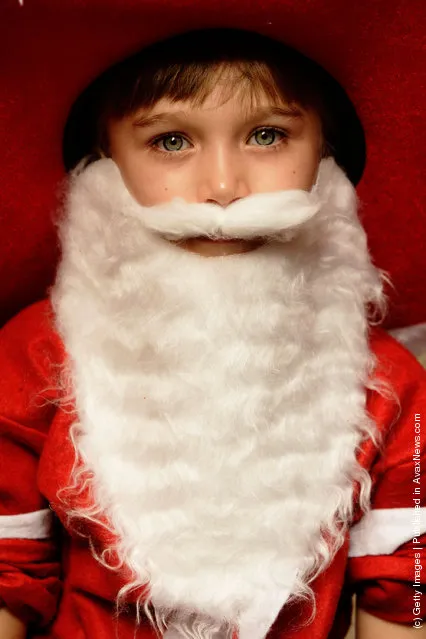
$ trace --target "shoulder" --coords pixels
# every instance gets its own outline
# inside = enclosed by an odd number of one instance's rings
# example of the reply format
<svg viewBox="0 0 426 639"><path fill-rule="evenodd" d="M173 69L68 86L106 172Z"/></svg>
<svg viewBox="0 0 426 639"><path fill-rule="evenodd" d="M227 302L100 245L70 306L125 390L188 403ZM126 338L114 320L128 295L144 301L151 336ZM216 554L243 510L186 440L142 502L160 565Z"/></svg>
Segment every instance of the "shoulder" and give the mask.
<svg viewBox="0 0 426 639"><path fill-rule="evenodd" d="M375 377L386 383L385 392L374 390L367 390L367 411L374 421L380 434L380 442L378 446L369 441L365 442L359 461L370 474L373 484L373 505L377 508L398 508L412 506L412 492L411 487L415 471L413 454L426 455L426 438L423 434L426 425L421 423L426 410L426 371L412 353L382 329L375 328L371 335L371 348L377 359Z"/></svg>
<svg viewBox="0 0 426 639"><path fill-rule="evenodd" d="M399 448L400 452L408 446L411 451L414 440L414 431L416 422L420 421L422 412L426 407L426 370L409 350L382 329L375 328L371 333L370 340L371 348L377 359L375 377L386 384L387 392L381 393L377 390L368 390L367 395L367 409L374 419L381 434L383 442L395 451ZM407 462L410 457L407 453Z"/></svg>
<svg viewBox="0 0 426 639"><path fill-rule="evenodd" d="M23 309L8 321L1 329L0 334L0 338L7 334L8 338L12 338L18 332L24 335L38 333L50 333L53 329L53 312L49 299L43 299Z"/></svg>
<svg viewBox="0 0 426 639"><path fill-rule="evenodd" d="M7 395L9 389L12 385L17 389L19 385L22 387L43 386L57 374L58 368L64 361L64 348L61 340L54 328L54 321L52 308L49 300L43 300L24 309L10 320L0 331L0 368L2 372L0 379L0 391L4 399Z"/></svg>
<svg viewBox="0 0 426 639"><path fill-rule="evenodd" d="M59 358L63 358L63 345L54 327L54 315L50 300L44 299L25 308L7 322L0 330L0 342L1 348L7 351L12 351L21 352L26 350L28 345L31 349L34 345L51 344L58 352L57 354Z"/></svg>
<svg viewBox="0 0 426 639"><path fill-rule="evenodd" d="M383 329L377 327L371 328L369 339L371 348L378 359L379 368L378 370L379 374L384 376L396 383L403 386L413 381L424 383L426 380L426 370L409 350Z"/></svg>

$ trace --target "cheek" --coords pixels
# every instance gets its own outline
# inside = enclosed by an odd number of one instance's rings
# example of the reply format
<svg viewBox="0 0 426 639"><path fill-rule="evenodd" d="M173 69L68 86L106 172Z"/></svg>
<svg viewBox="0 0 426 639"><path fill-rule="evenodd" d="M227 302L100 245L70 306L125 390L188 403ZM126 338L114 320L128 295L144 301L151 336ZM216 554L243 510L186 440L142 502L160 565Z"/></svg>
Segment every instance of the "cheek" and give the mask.
<svg viewBox="0 0 426 639"><path fill-rule="evenodd" d="M306 159L293 169L292 174L292 181L294 181L292 188L307 190L311 190L315 182L319 164L319 159L317 156L313 156Z"/></svg>
<svg viewBox="0 0 426 639"><path fill-rule="evenodd" d="M145 206L151 206L166 202L177 196L186 197L188 189L185 186L185 181L174 171L159 163L152 162L149 158L141 158L136 155L132 157L120 158L115 158L127 188L134 198L141 204Z"/></svg>
<svg viewBox="0 0 426 639"><path fill-rule="evenodd" d="M296 155L278 158L269 163L257 168L255 175L257 186L256 190L268 191L296 189L310 190L315 182L319 161L317 154L307 154Z"/></svg>

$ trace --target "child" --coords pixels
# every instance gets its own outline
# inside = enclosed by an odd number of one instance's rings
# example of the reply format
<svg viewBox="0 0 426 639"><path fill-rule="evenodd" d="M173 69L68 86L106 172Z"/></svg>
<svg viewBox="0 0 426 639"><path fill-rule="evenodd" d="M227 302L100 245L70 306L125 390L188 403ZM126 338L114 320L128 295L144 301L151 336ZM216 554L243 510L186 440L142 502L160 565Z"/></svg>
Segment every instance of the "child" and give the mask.
<svg viewBox="0 0 426 639"><path fill-rule="evenodd" d="M5 488L7 498L22 509L3 520L7 539L25 540L25 545L11 541L0 592L6 624L29 624L34 637L132 637L180 637L260 639L264 637L344 637L348 624L348 593L358 589L361 610L358 637L405 637L410 623L412 586L406 555L412 540L412 431L425 400L426 374L412 356L373 324L373 310L385 311L384 274L373 266L359 219L354 188L365 164L362 128L345 92L320 68L292 50L253 33L214 30L187 34L154 46L103 75L76 103L65 131L65 165L73 170L60 229L63 254L50 300L29 308L4 328L1 356L8 375L4 404L5 460L10 455L16 475ZM59 520L55 539L52 528L52 510ZM419 528L415 543L423 544L425 531ZM61 535L61 557L55 556L55 544ZM37 484L30 488L37 467Z"/></svg>

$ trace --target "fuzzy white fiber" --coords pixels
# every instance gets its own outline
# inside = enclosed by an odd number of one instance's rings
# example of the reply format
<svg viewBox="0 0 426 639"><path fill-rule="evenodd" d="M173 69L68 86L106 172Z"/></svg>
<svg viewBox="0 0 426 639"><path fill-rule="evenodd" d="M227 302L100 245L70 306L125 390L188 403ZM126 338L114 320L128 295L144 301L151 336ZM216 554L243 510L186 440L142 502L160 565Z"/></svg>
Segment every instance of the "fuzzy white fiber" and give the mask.
<svg viewBox="0 0 426 639"><path fill-rule="evenodd" d="M364 231L357 216L357 197L353 186L331 157L322 160L315 190L253 194L225 208L177 199L162 205L144 208L131 197L113 160L102 159L73 176L61 225L63 257L52 295L59 330L68 351L76 412L73 440L78 461L73 478L75 491L89 481L96 506L72 513L96 521L105 513L119 540L116 550L121 561L132 569L133 581L121 592L149 583L149 599L159 631L169 637L225 638L237 628L241 639L264 638L284 602L312 593L308 583L325 569L342 543L352 515L353 481L360 482L363 508L368 509L370 477L356 462L357 447L366 436L374 436L375 425L365 408L366 387L374 387L375 356L369 351L367 303L384 311L383 274L371 264ZM203 257L165 239L202 235L270 239L253 252L223 257Z"/></svg>

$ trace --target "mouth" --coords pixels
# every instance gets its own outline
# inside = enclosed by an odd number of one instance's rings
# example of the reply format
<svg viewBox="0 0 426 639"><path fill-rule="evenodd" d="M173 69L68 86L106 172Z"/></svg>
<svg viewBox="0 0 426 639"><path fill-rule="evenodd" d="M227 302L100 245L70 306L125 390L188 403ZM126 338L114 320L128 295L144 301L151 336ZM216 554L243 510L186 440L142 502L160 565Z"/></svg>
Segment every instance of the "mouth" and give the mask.
<svg viewBox="0 0 426 639"><path fill-rule="evenodd" d="M204 245L229 246L238 246L244 248L255 248L265 243L265 238L257 237L248 239L223 237L225 238L212 238L204 236L192 236L179 240L168 240L174 243L183 246L189 247L190 246Z"/></svg>
<svg viewBox="0 0 426 639"><path fill-rule="evenodd" d="M233 238L220 238L214 239L200 236L198 237L191 238L197 241L212 243L220 244L239 243L240 243L244 240Z"/></svg>
<svg viewBox="0 0 426 639"><path fill-rule="evenodd" d="M219 244L246 244L263 243L265 240L261 237L254 237L249 239L237 238L211 238L203 236L196 236L186 239L193 241L210 243Z"/></svg>

